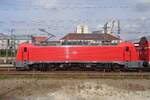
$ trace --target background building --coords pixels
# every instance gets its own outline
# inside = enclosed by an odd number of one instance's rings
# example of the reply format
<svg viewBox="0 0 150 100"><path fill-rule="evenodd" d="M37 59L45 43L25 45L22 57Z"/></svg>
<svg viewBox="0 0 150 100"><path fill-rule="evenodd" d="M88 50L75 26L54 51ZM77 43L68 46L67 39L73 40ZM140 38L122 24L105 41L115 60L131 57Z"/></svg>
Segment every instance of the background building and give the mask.
<svg viewBox="0 0 150 100"><path fill-rule="evenodd" d="M83 34L90 33L89 30L88 26L86 25L77 25L76 29L76 33Z"/></svg>
<svg viewBox="0 0 150 100"><path fill-rule="evenodd" d="M95 31L91 33L89 30L87 25L78 25L76 29L76 32L74 33L70 33L66 35L62 38L61 37L60 41L62 44L77 45L112 45L120 43L123 40L119 39L121 38L117 36L112 34L113 33L108 33L108 31L104 32L102 31L104 30L100 31ZM106 28L107 30L107 27Z"/></svg>
<svg viewBox="0 0 150 100"><path fill-rule="evenodd" d="M77 45L77 44L80 45L111 45L120 43L122 40L119 38L111 34L95 34L91 33L87 34L70 33L68 34L59 40L64 44L68 44L72 45L70 44L74 45L72 44Z"/></svg>

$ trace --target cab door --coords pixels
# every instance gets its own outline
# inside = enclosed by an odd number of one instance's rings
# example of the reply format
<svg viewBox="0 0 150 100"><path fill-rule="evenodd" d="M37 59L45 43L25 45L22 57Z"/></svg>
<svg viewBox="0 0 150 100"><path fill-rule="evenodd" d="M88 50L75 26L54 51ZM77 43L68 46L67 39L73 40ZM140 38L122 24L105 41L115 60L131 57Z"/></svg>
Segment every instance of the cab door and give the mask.
<svg viewBox="0 0 150 100"><path fill-rule="evenodd" d="M28 51L27 47L24 47L23 50L23 55L22 53L23 57L22 56L23 60L22 58L24 64L28 62L29 58L28 60L29 56L28 58Z"/></svg>
<svg viewBox="0 0 150 100"><path fill-rule="evenodd" d="M129 47L125 47L124 52L124 61L126 62L130 62L131 60L131 52Z"/></svg>

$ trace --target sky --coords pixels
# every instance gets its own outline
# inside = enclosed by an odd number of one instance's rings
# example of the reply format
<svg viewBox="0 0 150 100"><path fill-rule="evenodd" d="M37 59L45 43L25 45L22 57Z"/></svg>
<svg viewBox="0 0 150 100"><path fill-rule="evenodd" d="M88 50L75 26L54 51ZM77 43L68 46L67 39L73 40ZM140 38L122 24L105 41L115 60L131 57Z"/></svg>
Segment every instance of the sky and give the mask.
<svg viewBox="0 0 150 100"><path fill-rule="evenodd" d="M44 33L43 33L38 30L39 28L43 28L57 36L59 38L63 37L66 33L74 32L77 25L80 24L85 24L89 26L90 31L92 31L101 30L101 26L105 24L107 21L116 20L120 20L121 26L121 32L120 36L124 39L128 40L138 38L145 35L150 35L150 0L0 0L0 32L6 33L10 33L10 29L15 29L14 33L17 34L46 34Z"/></svg>

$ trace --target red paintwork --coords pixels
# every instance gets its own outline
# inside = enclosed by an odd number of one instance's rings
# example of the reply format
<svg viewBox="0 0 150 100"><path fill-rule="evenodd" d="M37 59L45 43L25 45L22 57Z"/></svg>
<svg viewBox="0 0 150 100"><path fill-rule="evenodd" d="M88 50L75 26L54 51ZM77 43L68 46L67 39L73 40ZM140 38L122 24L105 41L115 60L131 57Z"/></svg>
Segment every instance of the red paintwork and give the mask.
<svg viewBox="0 0 150 100"><path fill-rule="evenodd" d="M133 44L131 43L124 42L116 46L35 46L31 44L21 44L18 49L18 51L16 57L16 61L23 62L23 61L34 62L113 62L134 61L138 61L139 59L138 54ZM27 47L27 51L28 52L24 53L23 48L24 48ZM129 51L127 53L126 48L127 47L129 47Z"/></svg>

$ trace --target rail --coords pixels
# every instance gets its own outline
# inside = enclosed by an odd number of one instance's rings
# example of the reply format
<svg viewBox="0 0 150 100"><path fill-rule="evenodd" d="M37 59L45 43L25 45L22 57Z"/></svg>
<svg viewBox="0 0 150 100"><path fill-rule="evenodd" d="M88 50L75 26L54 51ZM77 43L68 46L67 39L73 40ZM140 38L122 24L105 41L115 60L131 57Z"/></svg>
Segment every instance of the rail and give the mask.
<svg viewBox="0 0 150 100"><path fill-rule="evenodd" d="M109 78L114 79L118 78L125 79L123 78L132 79L150 79L150 73L148 72L106 72L90 71L49 71L45 72L35 71L23 71L9 70L5 71L7 70L3 71L0 71L0 76L18 77L22 76L25 77L39 77L54 78Z"/></svg>

